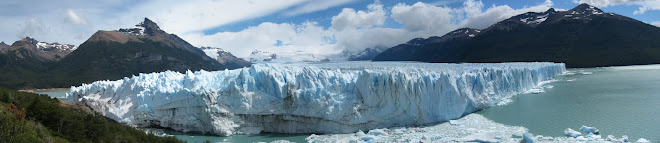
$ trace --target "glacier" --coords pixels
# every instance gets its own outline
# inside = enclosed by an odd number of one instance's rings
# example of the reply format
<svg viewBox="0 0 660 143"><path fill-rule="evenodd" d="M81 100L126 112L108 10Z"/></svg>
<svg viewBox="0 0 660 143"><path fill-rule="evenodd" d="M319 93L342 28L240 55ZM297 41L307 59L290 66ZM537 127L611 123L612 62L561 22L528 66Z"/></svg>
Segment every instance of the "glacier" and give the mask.
<svg viewBox="0 0 660 143"><path fill-rule="evenodd" d="M511 96L536 89L543 84L566 71L564 63L465 63L461 64L386 62L343 62L339 63L258 64L242 69L218 71L203 71L180 73L169 71L156 73L142 74L113 81L99 81L71 88L65 100L85 105L111 119L130 125L140 127L161 127L186 132L193 132L226 136L234 134L254 134L262 132L283 133L354 133L360 130L368 130L380 128L427 125L457 119L470 113L496 105L500 102L507 101Z"/></svg>

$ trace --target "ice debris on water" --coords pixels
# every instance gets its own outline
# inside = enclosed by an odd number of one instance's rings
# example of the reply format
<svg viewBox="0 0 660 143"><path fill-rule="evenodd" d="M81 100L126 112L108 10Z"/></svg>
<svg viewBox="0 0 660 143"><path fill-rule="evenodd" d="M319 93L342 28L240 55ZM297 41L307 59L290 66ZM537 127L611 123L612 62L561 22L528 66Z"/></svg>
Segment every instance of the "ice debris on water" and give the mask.
<svg viewBox="0 0 660 143"><path fill-rule="evenodd" d="M565 135L572 137L576 137L581 136L581 133L570 128L568 128L564 131Z"/></svg>
<svg viewBox="0 0 660 143"><path fill-rule="evenodd" d="M584 132L598 134L599 132L599 130L594 127L590 127L583 125L581 125L583 126L579 129Z"/></svg>

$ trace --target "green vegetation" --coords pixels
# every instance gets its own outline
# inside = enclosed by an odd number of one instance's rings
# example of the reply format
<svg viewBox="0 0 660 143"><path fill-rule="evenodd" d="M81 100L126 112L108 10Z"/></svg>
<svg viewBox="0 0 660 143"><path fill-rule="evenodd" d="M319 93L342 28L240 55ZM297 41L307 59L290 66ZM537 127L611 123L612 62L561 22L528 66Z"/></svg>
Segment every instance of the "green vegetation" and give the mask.
<svg viewBox="0 0 660 143"><path fill-rule="evenodd" d="M159 137L113 121L97 113L86 112L84 108L73 105L67 105L61 104L59 100L46 96L0 88L0 136L1 142L182 142L173 137Z"/></svg>

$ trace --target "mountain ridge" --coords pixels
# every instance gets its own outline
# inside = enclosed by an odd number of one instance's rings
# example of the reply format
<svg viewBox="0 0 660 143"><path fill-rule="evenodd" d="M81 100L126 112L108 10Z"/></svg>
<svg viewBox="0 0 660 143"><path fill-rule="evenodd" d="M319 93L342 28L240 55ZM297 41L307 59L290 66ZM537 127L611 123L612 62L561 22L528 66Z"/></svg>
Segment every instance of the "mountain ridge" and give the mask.
<svg viewBox="0 0 660 143"><path fill-rule="evenodd" d="M592 67L632 65L660 63L660 42L653 37L660 37L660 28L642 22L631 18L612 13L606 13L596 7L585 4L581 4L567 11L556 11L552 9L539 13L531 12L517 15L494 24L485 29L474 37L468 40L454 40L434 42L418 46L418 48L391 48L376 56L375 61L402 61L447 62L457 63L466 62L532 62L541 61L566 63L567 67ZM398 53L406 53L410 54L398 54L401 57L416 57L412 59L391 58ZM410 52L421 49L425 52L410 53Z"/></svg>
<svg viewBox="0 0 660 143"><path fill-rule="evenodd" d="M30 38L25 38L14 43L8 48L2 48L4 52L0 54L0 64L3 68L1 73L7 73L0 76L0 86L16 89L50 88L65 87L101 80L114 80L142 73L169 71L184 72L190 70L194 71L203 70L211 71L246 67L252 64L238 59L227 52L219 53L218 57L211 58L201 49L194 46L174 34L169 34L159 28L157 24L147 18L142 22L130 28L122 28L118 30L99 30L79 46L62 46L56 43L42 43ZM27 55L33 55L41 53L55 51L65 49L68 53L59 56L54 60L50 60L41 56L23 56Z"/></svg>

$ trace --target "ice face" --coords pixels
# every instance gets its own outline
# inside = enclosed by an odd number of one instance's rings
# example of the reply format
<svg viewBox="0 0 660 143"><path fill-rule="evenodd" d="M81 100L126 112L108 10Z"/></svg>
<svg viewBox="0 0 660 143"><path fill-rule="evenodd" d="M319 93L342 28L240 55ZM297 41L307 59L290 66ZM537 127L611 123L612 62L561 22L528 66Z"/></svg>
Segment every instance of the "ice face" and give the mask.
<svg viewBox="0 0 660 143"><path fill-rule="evenodd" d="M366 130L389 127L423 125L456 119L469 113L492 106L513 96L535 88L546 81L565 72L564 64L548 63L449 64L385 62L349 62L347 63L301 64L256 64L249 68L210 72L206 71L179 73L169 71L159 73L143 74L115 81L100 81L71 88L71 92L67 94L67 100L78 103L84 104L107 117L134 126L158 126L186 132L193 131L220 135L249 134L264 132L287 133L353 133L359 130Z"/></svg>

